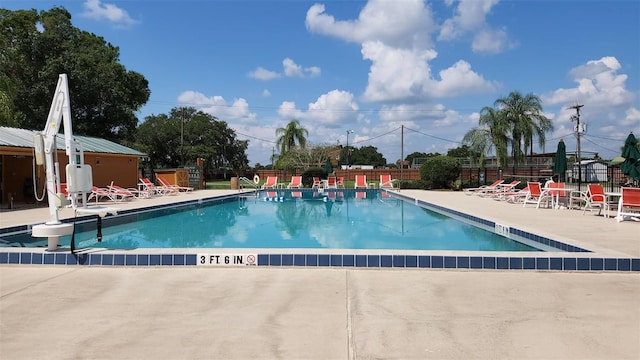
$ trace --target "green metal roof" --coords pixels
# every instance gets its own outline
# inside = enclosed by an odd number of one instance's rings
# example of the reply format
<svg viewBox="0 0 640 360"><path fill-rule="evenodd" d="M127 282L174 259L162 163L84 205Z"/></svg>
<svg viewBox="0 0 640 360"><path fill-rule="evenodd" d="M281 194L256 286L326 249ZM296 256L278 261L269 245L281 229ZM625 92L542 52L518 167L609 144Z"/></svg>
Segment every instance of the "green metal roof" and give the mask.
<svg viewBox="0 0 640 360"><path fill-rule="evenodd" d="M116 143L108 140L92 137L73 135L81 144L84 152L103 153L130 155L143 157L147 155L137 150ZM0 146L32 148L34 145L34 135L36 131L30 130L7 127L0 127ZM56 140L57 149L65 151L64 134L58 134Z"/></svg>

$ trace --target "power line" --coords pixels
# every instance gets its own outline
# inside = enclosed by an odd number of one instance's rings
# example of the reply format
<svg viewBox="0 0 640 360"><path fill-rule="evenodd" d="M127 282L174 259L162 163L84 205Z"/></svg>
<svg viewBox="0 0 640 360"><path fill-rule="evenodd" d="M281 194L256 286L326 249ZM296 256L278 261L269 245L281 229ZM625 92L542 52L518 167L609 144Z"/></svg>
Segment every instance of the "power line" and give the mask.
<svg viewBox="0 0 640 360"><path fill-rule="evenodd" d="M566 133L568 134L558 136L558 137L547 139L546 138L547 143L548 141L552 141L562 139L570 135L572 135L572 133Z"/></svg>
<svg viewBox="0 0 640 360"><path fill-rule="evenodd" d="M276 144L276 141L268 140L260 138L246 134L236 131L238 130L233 130L237 133L236 134L250 138L260 141L261 141L269 143Z"/></svg>
<svg viewBox="0 0 640 360"><path fill-rule="evenodd" d="M373 137L364 140L358 141L352 141L352 145L353 144L365 143L376 139L390 134L400 129L399 127L395 129L383 134Z"/></svg>
<svg viewBox="0 0 640 360"><path fill-rule="evenodd" d="M615 139L617 138L611 138L590 134L589 136L597 138L606 140L617 141L624 142L626 138L621 138Z"/></svg>
<svg viewBox="0 0 640 360"><path fill-rule="evenodd" d="M589 139L588 137L584 136L583 135L583 139L598 147L608 151L614 152L621 152L621 150L613 150L605 147L600 144Z"/></svg>
<svg viewBox="0 0 640 360"><path fill-rule="evenodd" d="M458 144L462 144L461 142L448 139L441 138L436 136L424 133L421 132L407 127L404 127L408 130L410 130L419 134L433 138L443 141L452 142Z"/></svg>

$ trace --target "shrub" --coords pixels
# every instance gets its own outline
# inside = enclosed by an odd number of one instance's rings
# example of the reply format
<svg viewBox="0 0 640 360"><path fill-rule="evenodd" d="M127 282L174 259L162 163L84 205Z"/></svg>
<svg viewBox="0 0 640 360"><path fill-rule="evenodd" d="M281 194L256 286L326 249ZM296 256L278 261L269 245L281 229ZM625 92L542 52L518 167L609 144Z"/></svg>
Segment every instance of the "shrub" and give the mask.
<svg viewBox="0 0 640 360"><path fill-rule="evenodd" d="M456 181L459 176L461 169L459 162L454 158L447 156L439 155L441 156L434 156L427 159L420 167L420 178L427 183L428 188L445 188L449 189L453 188L454 181Z"/></svg>
<svg viewBox="0 0 640 360"><path fill-rule="evenodd" d="M398 184L400 189L424 189L426 188L423 180L403 180L403 181L399 181Z"/></svg>
<svg viewBox="0 0 640 360"><path fill-rule="evenodd" d="M321 179L326 179L328 175L325 169L317 167L313 167L308 169L302 173L303 186L306 188L310 188L312 186L313 182L313 177L318 177Z"/></svg>

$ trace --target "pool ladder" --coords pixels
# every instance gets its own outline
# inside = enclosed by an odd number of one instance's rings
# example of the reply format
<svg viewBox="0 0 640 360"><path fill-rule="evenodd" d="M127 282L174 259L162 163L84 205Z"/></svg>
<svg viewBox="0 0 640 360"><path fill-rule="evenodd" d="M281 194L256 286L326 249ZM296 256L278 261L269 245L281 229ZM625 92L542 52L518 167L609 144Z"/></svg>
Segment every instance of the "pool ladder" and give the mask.
<svg viewBox="0 0 640 360"><path fill-rule="evenodd" d="M240 186L239 187L240 190L244 190L246 188L251 188L257 191L259 190L259 186L251 180L245 177L240 177L239 182Z"/></svg>

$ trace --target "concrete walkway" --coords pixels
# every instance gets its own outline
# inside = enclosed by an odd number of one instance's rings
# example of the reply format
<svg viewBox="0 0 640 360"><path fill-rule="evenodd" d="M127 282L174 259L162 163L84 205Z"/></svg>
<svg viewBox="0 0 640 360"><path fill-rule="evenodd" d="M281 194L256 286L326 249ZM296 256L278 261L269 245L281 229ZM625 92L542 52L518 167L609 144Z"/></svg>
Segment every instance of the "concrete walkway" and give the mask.
<svg viewBox="0 0 640 360"><path fill-rule="evenodd" d="M421 270L320 268L286 268L112 267L1 265L0 270L0 357L10 359L183 359L204 358L237 359L640 359L640 273L470 270ZM574 242L603 253L639 256L640 222L621 222L572 210L535 209L454 193L402 190L403 194L493 220ZM2 227L43 221L48 216L45 208L0 213ZM222 192L199 191L170 199L164 198L134 200L117 206L145 206L157 202L211 196Z"/></svg>

